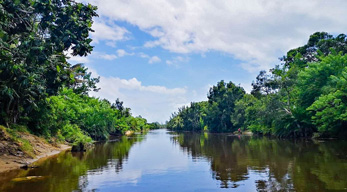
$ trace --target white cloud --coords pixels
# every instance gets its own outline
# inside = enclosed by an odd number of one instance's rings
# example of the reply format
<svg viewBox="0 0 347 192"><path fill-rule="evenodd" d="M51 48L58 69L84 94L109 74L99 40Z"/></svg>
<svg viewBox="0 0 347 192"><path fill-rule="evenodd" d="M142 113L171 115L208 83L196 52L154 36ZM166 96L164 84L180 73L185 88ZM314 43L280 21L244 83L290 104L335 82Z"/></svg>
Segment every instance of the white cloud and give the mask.
<svg viewBox="0 0 347 192"><path fill-rule="evenodd" d="M117 52L118 56L121 57L122 57L126 55L126 51L125 51L122 49L118 49Z"/></svg>
<svg viewBox="0 0 347 192"><path fill-rule="evenodd" d="M89 57L74 56L70 56L70 58L68 59L70 63L74 64L79 63L85 63L83 64L88 63L91 61L87 58Z"/></svg>
<svg viewBox="0 0 347 192"><path fill-rule="evenodd" d="M73 64L80 63L86 64L89 63L95 59L101 59L108 60L110 61L118 58L117 55L113 54L109 54L102 52L93 51L92 54L91 54L86 57L77 56L73 56L71 55L72 51L70 50L65 53L69 58L68 61Z"/></svg>
<svg viewBox="0 0 347 192"><path fill-rule="evenodd" d="M142 52L140 52L139 54L138 52L138 56L142 58L148 59L148 63L151 64L161 62L161 59L157 56L150 56Z"/></svg>
<svg viewBox="0 0 347 192"><path fill-rule="evenodd" d="M96 31L91 34L92 40L93 38L93 43L98 43L101 41L105 41L107 45L114 47L115 46L117 41L121 41L129 39L128 35L130 32L124 28L117 25L112 22L109 22L101 21L101 19L97 19L94 23L92 27L92 28Z"/></svg>
<svg viewBox="0 0 347 192"><path fill-rule="evenodd" d="M193 52L202 53L212 50L226 52L243 61L242 67L251 71L267 68L289 49L302 45L306 42L309 35L316 31L325 31L333 33L342 33L347 31L347 21L345 17L347 1L337 0L328 1L324 0L307 1L295 0L288 1L278 0L269 1L265 0L228 0L217 0L213 1L207 0L179 0L175 1L163 0L139 1L107 0L84 0L98 6L98 14L111 20L130 22L156 39L145 43L144 47L152 47L159 46L170 51L180 53L188 53ZM127 32L124 28L114 27L117 39L122 39ZM105 34L109 38L114 36Z"/></svg>
<svg viewBox="0 0 347 192"><path fill-rule="evenodd" d="M157 56L153 56L149 59L148 63L153 64L151 63L156 63L161 62L161 59Z"/></svg>
<svg viewBox="0 0 347 192"><path fill-rule="evenodd" d="M175 56L177 57L174 57L170 60L166 60L166 64L170 66L174 66L179 67L179 66L181 63L185 63L189 61L189 57Z"/></svg>
<svg viewBox="0 0 347 192"><path fill-rule="evenodd" d="M100 52L96 52L94 51L91 55L90 57L97 58L99 58L107 60L113 60L117 58L117 55L113 54L108 54Z"/></svg>
<svg viewBox="0 0 347 192"><path fill-rule="evenodd" d="M113 54L103 54L105 55L101 55L100 57L106 60L113 60L117 58L117 56Z"/></svg>
<svg viewBox="0 0 347 192"><path fill-rule="evenodd" d="M141 58L150 58L150 56L144 53L140 52L139 55Z"/></svg>
<svg viewBox="0 0 347 192"><path fill-rule="evenodd" d="M170 60L166 60L166 64L168 65L172 65L174 63Z"/></svg>
<svg viewBox="0 0 347 192"><path fill-rule="evenodd" d="M81 63L86 64L84 63L89 63L90 61L89 57L81 56L74 56L72 55L73 51L74 50L70 49L69 50L64 52L65 55L69 58L68 61L73 64Z"/></svg>
<svg viewBox="0 0 347 192"><path fill-rule="evenodd" d="M134 55L134 53L129 53L122 49L118 49L117 52L118 57L121 57L129 55Z"/></svg>
<svg viewBox="0 0 347 192"><path fill-rule="evenodd" d="M123 101L126 107L131 107L133 115L137 116L140 115L148 119L149 122L158 121L164 123L165 120L168 120L172 112L177 110L177 108L187 104L194 99L191 94L186 87L182 88L168 88L164 86L150 85L142 85L142 82L135 78L127 79L123 79L116 77L108 77L100 76L100 83L97 85L102 89L98 92L91 92L90 95L102 98L105 98L112 102L119 98ZM91 69L93 76L99 76L95 70Z"/></svg>

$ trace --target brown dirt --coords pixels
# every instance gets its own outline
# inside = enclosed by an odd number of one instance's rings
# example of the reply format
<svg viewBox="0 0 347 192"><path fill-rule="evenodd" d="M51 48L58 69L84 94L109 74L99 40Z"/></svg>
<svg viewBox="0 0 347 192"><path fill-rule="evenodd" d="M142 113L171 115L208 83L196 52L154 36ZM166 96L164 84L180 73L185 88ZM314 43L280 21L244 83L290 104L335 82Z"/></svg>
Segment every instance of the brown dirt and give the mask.
<svg viewBox="0 0 347 192"><path fill-rule="evenodd" d="M243 135L252 136L254 134L250 131L245 131L241 134Z"/></svg>
<svg viewBox="0 0 347 192"><path fill-rule="evenodd" d="M0 128L0 172L3 172L19 168L25 165L29 165L34 162L42 158L54 155L60 152L71 148L70 146L63 144L51 144L42 138L36 136L28 133L23 132L17 133L20 138L29 142L32 146L32 150L27 151L23 151L22 148L23 143L19 141L15 141L7 132Z"/></svg>

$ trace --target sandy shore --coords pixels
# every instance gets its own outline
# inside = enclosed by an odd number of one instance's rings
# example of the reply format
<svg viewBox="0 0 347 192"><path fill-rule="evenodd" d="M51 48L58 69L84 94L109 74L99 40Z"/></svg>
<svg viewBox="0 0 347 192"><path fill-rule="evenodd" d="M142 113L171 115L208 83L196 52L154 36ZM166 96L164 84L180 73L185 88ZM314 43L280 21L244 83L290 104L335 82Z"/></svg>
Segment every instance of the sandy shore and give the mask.
<svg viewBox="0 0 347 192"><path fill-rule="evenodd" d="M71 149L71 146L65 145L59 145L61 146L51 148L46 150L33 158L27 157L21 157L12 155L4 154L0 156L0 173L8 171L15 169L19 169L21 167L25 165L29 165L41 159L47 158L51 156L55 155L63 151Z"/></svg>
<svg viewBox="0 0 347 192"><path fill-rule="evenodd" d="M5 136L2 136L2 140L0 140L0 173L3 172L19 168L26 165L29 165L43 158L46 158L54 155L66 150L71 149L71 146L63 144L51 144L42 138L28 133L19 133L20 137L28 141L32 147L30 154L24 153L20 148L21 144L12 140Z"/></svg>

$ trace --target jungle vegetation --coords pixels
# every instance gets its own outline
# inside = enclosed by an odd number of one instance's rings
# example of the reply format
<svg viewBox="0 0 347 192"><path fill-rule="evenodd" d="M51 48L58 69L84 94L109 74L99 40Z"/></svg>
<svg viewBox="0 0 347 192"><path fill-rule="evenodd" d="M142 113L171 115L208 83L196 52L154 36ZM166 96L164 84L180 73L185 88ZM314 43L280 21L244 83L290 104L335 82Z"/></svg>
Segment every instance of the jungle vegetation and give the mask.
<svg viewBox="0 0 347 192"><path fill-rule="evenodd" d="M9 129L17 129L21 127L34 134L50 138L54 137L62 141L75 142L107 139L109 134L121 134L128 130L139 131L158 127L157 123L149 124L144 118L132 116L129 108L124 107L122 102L117 99L114 103L101 99L88 96L89 91L99 91L96 85L100 78L93 78L87 68L81 64L71 65L68 61L68 51L74 56L86 56L92 52L93 48L91 44L92 40L89 35L93 21L93 17L97 17L96 7L89 4L78 3L73 0L0 0L0 125L4 125Z"/></svg>
<svg viewBox="0 0 347 192"><path fill-rule="evenodd" d="M324 32L316 32L310 36L306 45L288 51L286 55L280 58L280 63L268 72L262 70L252 84L252 90L250 94L246 93L243 88L231 82L227 83L222 80L210 89L208 93L208 101L193 103L189 106L184 106L174 113L167 123L168 128L179 131L200 131L207 130L211 132L233 132L239 129L252 131L254 133L284 137L308 137L312 136L329 137L347 137L347 39L345 34L334 36Z"/></svg>

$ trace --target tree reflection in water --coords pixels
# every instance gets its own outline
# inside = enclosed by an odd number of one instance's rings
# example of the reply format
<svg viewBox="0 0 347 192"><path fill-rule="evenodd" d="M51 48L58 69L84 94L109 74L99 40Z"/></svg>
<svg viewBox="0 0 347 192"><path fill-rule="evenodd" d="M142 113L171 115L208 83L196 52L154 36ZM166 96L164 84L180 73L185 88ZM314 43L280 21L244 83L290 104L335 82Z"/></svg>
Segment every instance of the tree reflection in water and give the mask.
<svg viewBox="0 0 347 192"><path fill-rule="evenodd" d="M28 192L51 191L63 192L68 191L153 191L181 191L185 189L189 191L224 191L218 188L237 188L236 191L293 191L336 191L347 190L347 142L340 140L331 140L323 142L308 140L282 140L263 137L244 137L229 136L225 134L189 133L171 133L169 137L165 130L159 130L145 136L137 135L131 138L121 137L117 141L97 144L94 149L85 153L74 153L68 152L60 154L53 158L38 163L39 169L18 170L0 175L0 191L24 191ZM11 179L28 176L43 176L42 180L22 182L16 182ZM215 188L216 181L220 185Z"/></svg>
<svg viewBox="0 0 347 192"><path fill-rule="evenodd" d="M172 141L180 145L181 149L190 153L193 158L206 158L211 163L212 178L221 181L221 188L236 188L244 181L249 179L249 177L257 177L256 186L259 191L312 191L343 190L347 190L347 142L339 140L331 140L323 142L308 140L287 140L273 139L265 137L250 137L246 136L238 137L225 134L191 133L179 133L176 137L172 137Z"/></svg>
<svg viewBox="0 0 347 192"><path fill-rule="evenodd" d="M9 191L13 192L22 191L32 192L43 191L59 191L64 192L69 191L80 190L85 191L85 189L88 185L88 175L94 174L98 174L104 171L113 169L117 173L121 171L125 161L127 161L130 149L134 144L144 139L144 136L140 135L136 135L129 138L124 136L117 138L117 141L96 144L93 150L88 151L84 153L74 153L68 152L62 153L48 161L38 162L40 168L25 170L16 170L7 174L14 174L10 177L2 176L0 173L0 178L4 178L4 180L0 180L0 191ZM45 180L34 182L11 182L11 179L15 177L24 177L32 175L41 175L45 176ZM39 185L39 191L37 188Z"/></svg>

